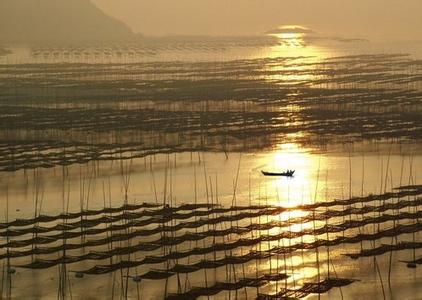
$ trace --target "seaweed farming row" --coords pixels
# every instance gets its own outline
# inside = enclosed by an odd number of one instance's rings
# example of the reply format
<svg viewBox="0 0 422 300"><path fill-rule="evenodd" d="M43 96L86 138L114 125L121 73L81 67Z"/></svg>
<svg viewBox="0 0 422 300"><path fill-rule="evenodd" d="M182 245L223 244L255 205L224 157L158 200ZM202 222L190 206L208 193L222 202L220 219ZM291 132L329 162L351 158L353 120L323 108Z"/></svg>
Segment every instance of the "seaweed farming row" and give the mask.
<svg viewBox="0 0 422 300"><path fill-rule="evenodd" d="M405 250L413 250L413 258L402 260L412 267L420 262L415 253L422 245L415 237L422 229L420 208L422 191L421 185L408 185L386 193L288 207L268 205L256 205L236 206L237 201L234 196L232 208L219 206L218 191L212 192L209 202L173 206L171 198L165 205L144 203L131 205L125 204L120 207L105 207L101 210L84 210L52 216L37 215L33 218L7 221L1 224L0 235L8 241L1 245L1 259L4 263L2 292L11 293L12 283L19 285L20 276L45 269L58 268L60 293L66 295L81 282L94 280L91 276L112 276L112 294L143 296L140 287L150 281L165 282L164 297L168 299L192 299L224 293L245 293L259 299L302 298L312 294L323 294L335 288L343 289L361 278L345 278L335 270L339 259L346 256L354 259ZM307 264L313 265L314 275L299 274ZM201 276L202 286L192 286L189 281L194 280ZM359 245L358 252L342 246L347 244ZM388 245L382 241L387 238L392 240ZM214 189L210 180L210 193ZM47 247L39 247L44 244L52 244Z"/></svg>
<svg viewBox="0 0 422 300"><path fill-rule="evenodd" d="M0 114L0 171L8 171L85 164L92 161L140 158L155 154L196 151L251 152L270 149L282 141L323 148L331 144L373 141L416 143L421 139L421 61L402 54L374 54L370 55L353 55L321 59L309 56L234 60L225 62L163 62L128 64L28 64L0 66L2 110Z"/></svg>
<svg viewBox="0 0 422 300"><path fill-rule="evenodd" d="M163 59L164 54L168 56L175 52L188 53L199 53L203 56L208 53L218 53L220 52L238 50L243 48L250 49L265 48L279 45L278 39L270 36L252 36L248 37L194 37L190 38L186 37L182 38L178 37L143 37L133 41L114 43L71 44L67 45L34 45L29 48L12 49L17 52L23 52L22 49L26 50L26 55L18 55L14 57L13 52L5 52L4 54L12 54L11 56L5 58L1 63L22 63L22 61L29 61L39 63L64 62L67 63L81 62L90 63L94 62L99 63L106 63L112 61L126 61L137 62L152 59Z"/></svg>
<svg viewBox="0 0 422 300"><path fill-rule="evenodd" d="M17 103L30 103L35 100L46 102L59 103L66 99L99 101L152 100L258 100L270 102L280 100L300 100L300 97L294 97L294 91L306 88L319 88L328 93L345 91L352 89L381 89L393 90L399 88L406 91L413 90L420 90L421 74L421 61L402 54L389 55L367 55L339 57L325 60L313 57L286 57L239 60L223 62L161 62L130 64L38 64L0 65L0 75L2 79L2 93L0 94L2 102ZM289 99L282 96L290 95Z"/></svg>
<svg viewBox="0 0 422 300"><path fill-rule="evenodd" d="M136 63L126 64L122 63L108 64L83 63L67 64L61 63L0 65L0 73L2 80L3 93L15 98L19 96L23 102L33 99L48 100L50 92L53 98L53 92L57 98L49 100L56 101L62 96L71 96L73 90L78 98L84 98L88 95L76 93L92 90L105 91L96 95L98 100L112 94L128 97L133 96L144 97L145 87L151 89L156 83L158 88L167 84L173 84L174 88L186 87L189 82L198 83L189 87L194 91L205 86L209 81L228 80L232 83L236 83L240 87L247 87L248 80L252 82L261 83L268 81L278 84L278 91L288 88L313 86L322 87L379 87L403 85L412 88L418 87L418 83L421 79L421 61L405 54L368 54L364 55L336 56L323 58L313 56L283 57L248 59L241 59L225 61L199 62L180 61ZM25 94L24 88L32 88L34 92L43 92L43 98L37 98L37 93Z"/></svg>
<svg viewBox="0 0 422 300"><path fill-rule="evenodd" d="M188 112L173 113L138 111L109 111L102 117L103 111L99 109L81 112L58 109L22 109L18 107L4 108L3 112L19 116L3 117L1 129L2 142L0 142L0 171L12 171L40 167L49 168L61 165L81 164L92 161L142 158L152 154L198 151L202 150L215 151L250 151L266 149L287 137L289 141L301 144L322 146L328 143L350 142L366 140L398 140L411 142L421 138L422 126L418 113L385 113L385 114L307 109L296 112L293 120L290 112L239 112L215 113L197 112L189 113L189 120L185 117ZM27 118L34 114L38 116L33 122ZM90 121L86 116L87 112L96 120ZM26 141L20 141L19 136L26 136ZM320 133L317 140L315 133Z"/></svg>
<svg viewBox="0 0 422 300"><path fill-rule="evenodd" d="M11 227L22 227L42 223L47 223L55 221L76 219L84 217L94 217L94 219L86 220L86 222L67 223L66 225L74 229L78 227L89 228L100 224L104 222L110 223L124 219L128 219L135 220L144 217L150 217L149 220L144 220L144 225L155 224L158 217L166 222L173 220L183 220L195 217L200 217L231 212L241 212L247 210L256 210L257 213L250 215L241 215L241 218L255 217L266 214L273 215L288 211L290 208L269 206L239 206L227 208L219 207L209 204L188 204L172 208L168 207L154 210L145 210L138 212L131 212L139 209L148 208L158 208L160 204L141 203L143 204L127 204L120 207L111 208L106 208L99 210L82 210L81 212L69 213L52 216L40 215L31 219L20 219L7 223L0 223L0 230L9 229ZM364 203L376 201L384 201L393 199L419 195L422 191L422 187L417 185L408 185L410 186L399 187L400 191L362 197L357 197L346 200L339 200L302 205L294 207L293 209L302 209L306 210L336 206L348 206L360 203ZM419 206L418 201L407 202L409 201L402 201L395 204L398 208L414 203ZM43 229L37 225L37 230L43 230L43 232L54 231L59 228ZM383 202L382 209L386 210L395 208L387 205ZM112 217L103 217L95 218L95 216L102 216L105 214L117 214ZM12 235L17 236L16 231L8 230L8 235ZM349 206L349 210L344 211L345 215L352 213ZM217 222L231 221L230 219L218 221ZM0 231L0 236L6 236ZM189 211L188 213L184 212L180 213L179 211ZM368 212L367 207L364 212ZM206 210L196 210L198 209L208 209ZM233 218L233 214L229 217ZM24 234L29 232L22 232ZM189 228L189 226L183 228Z"/></svg>
<svg viewBox="0 0 422 300"><path fill-rule="evenodd" d="M210 230L205 234L187 234L172 238L162 238L146 243L140 243L130 248L120 248L113 251L91 253L86 255L63 257L53 260L38 260L20 267L35 269L42 269L52 267L64 263L72 263L87 260L101 260L124 254L131 254L140 251L151 251L156 250L163 246L173 246L188 241L199 241L208 237L216 237L234 235L245 235L253 230L246 228L231 228L217 231ZM173 253L180 258L198 254L202 254L220 249L234 249L240 246L248 246L280 239L292 239L308 235L321 235L327 233L340 233L346 230L372 224L378 224L389 221L412 220L417 220L421 217L420 213L404 213L397 215L386 215L358 222L347 222L300 232L285 232L279 235L269 236L263 235L256 239L242 240L226 244L216 244L208 249L192 251L188 253ZM298 244L293 247L272 248L270 252L290 253L296 250L305 249L311 249L321 246L333 246L341 244L356 243L375 240L384 237L390 237L394 234L401 234L419 232L422 226L418 223L407 225L396 225L394 229L379 231L375 234L362 234L345 238L343 237L332 240L319 240L319 242ZM1 256L1 258L14 258L37 254L49 254L65 250L72 250L92 246L100 246L113 242L117 242L141 236L136 231L127 236L116 234L111 238L92 241L80 245L70 244L60 248L38 248L34 251L14 252ZM107 266L99 266L79 273L92 274L114 272L122 266L127 267L127 264ZM35 240L4 244L1 248L12 248L43 244L43 236ZM146 264L165 262L165 257L151 257L141 261L134 262L130 265L134 267ZM264 223L262 227L255 228L255 230L268 230L280 227L287 227L286 223L277 225ZM61 240L75 238L83 235L71 234L62 234ZM361 256L367 256L368 251L362 250L362 253L347 255L354 258ZM54 237L47 242L54 243ZM298 224L295 219L291 224ZM413 243L413 248L418 248ZM193 267L192 272L197 271Z"/></svg>

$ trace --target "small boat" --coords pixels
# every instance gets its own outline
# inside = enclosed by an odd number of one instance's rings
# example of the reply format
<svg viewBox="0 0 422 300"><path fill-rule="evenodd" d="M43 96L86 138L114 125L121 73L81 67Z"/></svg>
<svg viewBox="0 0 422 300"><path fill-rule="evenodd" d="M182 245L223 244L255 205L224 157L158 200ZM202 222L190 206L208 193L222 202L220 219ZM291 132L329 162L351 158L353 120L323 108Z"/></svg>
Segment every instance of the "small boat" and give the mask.
<svg viewBox="0 0 422 300"><path fill-rule="evenodd" d="M278 176L293 177L293 175L295 172L295 170L288 170L285 172L281 172L279 173L275 172L271 172L261 171L264 176Z"/></svg>

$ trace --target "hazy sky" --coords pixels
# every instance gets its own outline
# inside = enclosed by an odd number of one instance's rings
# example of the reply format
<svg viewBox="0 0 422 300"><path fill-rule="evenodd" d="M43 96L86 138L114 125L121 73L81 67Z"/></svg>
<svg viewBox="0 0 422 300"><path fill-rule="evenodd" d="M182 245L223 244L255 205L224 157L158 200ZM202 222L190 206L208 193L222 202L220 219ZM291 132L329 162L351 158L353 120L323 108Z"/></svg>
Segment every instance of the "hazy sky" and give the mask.
<svg viewBox="0 0 422 300"><path fill-rule="evenodd" d="M422 39L422 0L91 0L99 6L107 13L124 21L135 31L148 35L168 35L173 34L186 35L238 35L259 34L283 24L295 24L306 25L323 34L350 37L409 39Z"/></svg>

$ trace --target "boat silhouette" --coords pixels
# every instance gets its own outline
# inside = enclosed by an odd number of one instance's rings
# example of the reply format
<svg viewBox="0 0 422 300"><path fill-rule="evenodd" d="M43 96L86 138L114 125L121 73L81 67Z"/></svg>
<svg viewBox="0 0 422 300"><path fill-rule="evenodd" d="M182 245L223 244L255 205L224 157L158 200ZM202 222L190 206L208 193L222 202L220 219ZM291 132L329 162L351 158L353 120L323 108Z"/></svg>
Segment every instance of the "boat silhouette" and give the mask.
<svg viewBox="0 0 422 300"><path fill-rule="evenodd" d="M293 177L293 175L295 172L295 170L288 170L284 172L273 172L261 171L261 173L265 176L278 176Z"/></svg>

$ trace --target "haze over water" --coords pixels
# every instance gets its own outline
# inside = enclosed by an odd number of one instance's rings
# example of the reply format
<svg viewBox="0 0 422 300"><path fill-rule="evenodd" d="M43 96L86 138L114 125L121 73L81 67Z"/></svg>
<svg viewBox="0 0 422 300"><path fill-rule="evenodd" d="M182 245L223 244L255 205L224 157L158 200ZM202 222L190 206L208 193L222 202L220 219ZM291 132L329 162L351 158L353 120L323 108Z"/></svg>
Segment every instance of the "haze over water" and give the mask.
<svg viewBox="0 0 422 300"><path fill-rule="evenodd" d="M72 6L87 12L79 23L93 26L85 35L72 33L67 41L37 32L12 38L0 31L0 208L0 258L3 278L0 291L1 297L23 299L80 299L91 298L182 299L214 297L218 299L269 299L274 296L313 299L419 299L422 294L420 271L421 204L422 138L422 44L418 39L418 2L408 1L399 9L388 0L382 13L378 1L369 2L361 18L372 16L374 21L356 19L364 4L359 1L344 4L352 16L344 16L344 24L332 16L346 9L326 0L312 12L301 2L286 1L287 14L278 3L267 1L252 18L255 1L245 4L235 0L226 11L211 22L197 4L184 0L177 7L167 1L136 3L80 0L56 6L56 15L72 19ZM107 24L110 36L122 37L98 41L89 35ZM154 22L138 9L163 14L160 24L141 30ZM294 176L264 176L263 171L279 173L294 169ZM210 13L222 3L203 1ZM380 25L367 33L361 22ZM394 26L387 23L387 16L403 19ZM270 7L287 21L278 22ZM63 25L57 32L80 29ZM176 23L187 14L192 19ZM180 14L168 15L171 7ZM241 23L249 15L251 24ZM228 19L227 12L239 13ZM236 26L224 31L230 23Z"/></svg>

